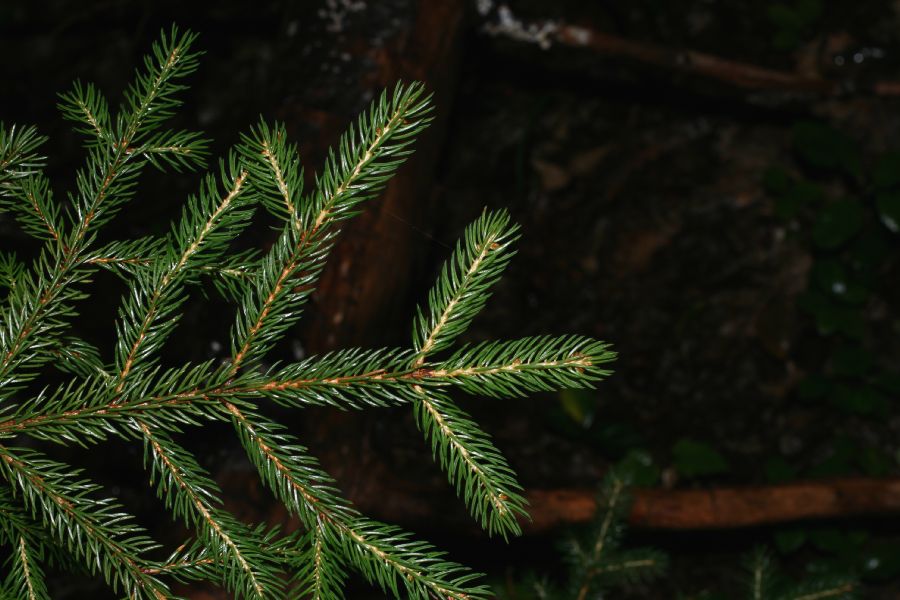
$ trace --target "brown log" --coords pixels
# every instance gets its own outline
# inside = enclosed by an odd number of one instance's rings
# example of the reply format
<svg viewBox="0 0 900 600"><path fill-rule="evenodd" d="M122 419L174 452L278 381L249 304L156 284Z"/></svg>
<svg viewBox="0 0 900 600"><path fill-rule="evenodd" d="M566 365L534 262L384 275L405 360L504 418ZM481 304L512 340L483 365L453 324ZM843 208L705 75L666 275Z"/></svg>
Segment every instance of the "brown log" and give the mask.
<svg viewBox="0 0 900 600"><path fill-rule="evenodd" d="M803 482L765 486L679 490L637 489L633 493L633 503L628 522L635 527L650 529L685 530L710 530L760 526L804 520L893 515L900 513L900 479L849 478L814 482ZM542 532L564 524L576 524L590 520L596 508L594 491L589 490L531 491L528 496L533 521L526 528L533 532Z"/></svg>
<svg viewBox="0 0 900 600"><path fill-rule="evenodd" d="M632 491L633 502L628 521L633 528L666 530L711 530L741 528L780 524L805 520L900 515L900 479L847 478L824 481L799 482L775 485L680 490L636 489ZM477 525L467 516L456 498L445 489L438 489L431 485L411 485L376 467L371 477L364 476L353 479L361 485L350 495L363 511L385 521L398 523L413 529L439 527L472 534L478 534ZM553 490L531 490L526 493L531 521L522 521L524 532L532 534L547 533L561 526L585 523L591 520L596 510L596 491L589 489L557 489Z"/></svg>

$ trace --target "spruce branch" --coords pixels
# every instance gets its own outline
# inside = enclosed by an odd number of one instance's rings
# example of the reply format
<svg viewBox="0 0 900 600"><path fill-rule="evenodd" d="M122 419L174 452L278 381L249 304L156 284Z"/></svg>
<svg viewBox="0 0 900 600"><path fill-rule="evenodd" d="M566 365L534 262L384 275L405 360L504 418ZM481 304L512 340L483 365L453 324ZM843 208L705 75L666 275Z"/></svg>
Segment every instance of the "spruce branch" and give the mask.
<svg viewBox="0 0 900 600"><path fill-rule="evenodd" d="M522 532L517 517L527 517L527 502L521 493L522 489L514 473L501 453L494 447L489 438L466 413L461 410L445 395L418 387L419 398L414 405L416 421L431 444L433 454L439 458L440 465L447 473L450 483L456 487L457 494L462 496L472 515L489 534L499 533L505 537L509 534L518 535Z"/></svg>
<svg viewBox="0 0 900 600"><path fill-rule="evenodd" d="M270 213L299 232L304 228L300 219L303 185L303 172L300 162L297 145L288 143L286 131L283 124L276 123L272 128L262 120L250 133L242 135L239 149L252 176L260 202Z"/></svg>
<svg viewBox="0 0 900 600"><path fill-rule="evenodd" d="M297 571L293 579L293 584L301 595L312 600L343 600L344 596L343 589L346 573L342 567L341 560L328 542L327 527L317 525L311 529L305 540L299 545L306 549L298 555L296 563Z"/></svg>
<svg viewBox="0 0 900 600"><path fill-rule="evenodd" d="M365 406L389 406L413 402L418 393L411 386L424 381L428 371L416 372L408 366L411 355L410 350L394 349L347 349L309 358L289 365L276 371L262 380L247 387L246 391L263 395L284 406L293 407L317 405L329 405L341 408L361 408Z"/></svg>
<svg viewBox="0 0 900 600"><path fill-rule="evenodd" d="M25 265L19 261L15 253L9 252L2 252L0 255L0 289L4 289L11 292L16 286L19 279L23 274L25 270Z"/></svg>
<svg viewBox="0 0 900 600"><path fill-rule="evenodd" d="M93 83L82 84L80 80L76 80L73 84L71 91L60 93L57 106L63 118L76 123L75 131L84 135L88 138L87 146L91 147L99 145L111 145L115 143L112 130L111 117L107 100Z"/></svg>
<svg viewBox="0 0 900 600"><path fill-rule="evenodd" d="M435 285L428 294L428 313L418 310L413 330L413 345L417 353L413 363L416 367L423 364L428 356L450 346L457 336L466 329L483 307L490 295L488 290L499 278L514 253L509 248L517 238L518 225L510 225L509 214L504 210L493 213L486 212L466 228L463 239L457 243L455 251L443 267Z"/></svg>
<svg viewBox="0 0 900 600"><path fill-rule="evenodd" d="M219 561L208 547L200 540L194 539L181 545L165 560L158 563L151 563L143 568L144 572L151 575L166 575L181 583L196 581L204 581L215 582L221 579L221 575L218 569Z"/></svg>
<svg viewBox="0 0 900 600"><path fill-rule="evenodd" d="M159 125L174 114L174 110L183 103L176 94L189 88L178 81L194 72L199 64L200 52L192 52L191 48L198 35L189 31L181 32L173 25L168 33L162 32L160 40L152 44L151 54L144 57L144 71L136 70L134 81L125 92L125 99L119 111L120 118L117 123L120 140L127 141L129 145L146 138Z"/></svg>
<svg viewBox="0 0 900 600"><path fill-rule="evenodd" d="M109 378L111 374L102 359L98 348L82 339L72 336L67 336L60 339L58 344L48 351L55 357L55 367L61 371L84 378L100 375Z"/></svg>
<svg viewBox="0 0 900 600"><path fill-rule="evenodd" d="M437 363L426 371L429 378L448 382L469 393L500 398L521 397L533 392L591 387L598 381L610 374L603 366L615 359L616 354L609 350L608 344L580 336L537 336L507 341L493 341L463 346L447 360Z"/></svg>
<svg viewBox="0 0 900 600"><path fill-rule="evenodd" d="M241 313L232 331L232 354L233 372L260 359L300 316L300 307L310 295L339 229L336 225L355 214L356 205L377 194L411 151L409 147L415 137L430 121L430 107L421 84L404 85L398 84L390 97L384 92L340 139L337 153L329 153L321 176L316 176L316 191L298 201L296 220L286 224L280 237L263 261L258 275L244 302L251 307ZM287 157L281 157L273 164L265 153L254 151L258 147L270 148L273 153L281 146L278 129L257 128L255 144L247 141L245 155L254 156L271 175L263 181L260 193L264 205L271 205L273 183L282 197L281 183L294 182L294 190L287 186L287 202L293 203L300 193L298 187L300 179L296 162ZM294 151L285 145L287 154Z"/></svg>
<svg viewBox="0 0 900 600"><path fill-rule="evenodd" d="M857 597L857 585L853 578L837 575L822 575L795 583L785 582L769 552L763 547L757 547L743 560L746 573L748 597L752 600L852 600Z"/></svg>
<svg viewBox="0 0 900 600"><path fill-rule="evenodd" d="M206 178L199 195L190 199L180 222L171 235L170 250L164 260L160 261L151 269L139 273L134 282L135 287L122 307L118 326L119 342L116 348L117 392L121 392L133 368L146 369L154 363L153 357L175 327L177 320L174 314L186 297L183 292L182 278L191 272L189 268L211 263L225 251L227 245L246 225L253 212L241 193L249 174L238 166L233 154L226 165L220 164L221 176L225 190L220 192L218 185L211 176Z"/></svg>
<svg viewBox="0 0 900 600"><path fill-rule="evenodd" d="M157 578L142 571L144 553L158 546L139 527L133 524L131 516L121 512L118 504L110 498L95 499L89 496L101 487L86 480L74 479L81 473L68 465L47 459L35 450L0 447L0 474L23 500L33 515L39 516L44 527L76 558L81 558L92 574L99 572L107 583L115 590L121 589L128 597L161 599L169 597L168 587Z"/></svg>
<svg viewBox="0 0 900 600"><path fill-rule="evenodd" d="M602 484L598 499L598 512L591 531L583 540L573 538L568 540L565 546L568 561L572 568L571 589L574 600L586 600L591 594L608 588L633 585L657 578L667 569L668 562L666 555L653 548L621 549L625 529L625 520L631 501L628 489L631 484L631 473L620 467L614 467L608 472Z"/></svg>
<svg viewBox="0 0 900 600"><path fill-rule="evenodd" d="M412 540L408 534L396 528L378 523L362 517L346 500L336 494L332 478L319 469L317 463L288 435L271 433L281 427L266 423L260 418L229 404L225 404L234 417L234 422L248 455L267 485L290 511L299 515L308 529L318 527L323 529L323 543L328 547L339 547L344 559L354 566L366 579L399 598L401 584L410 598L426 600L432 596L458 600L482 598L487 590L482 586L472 586L470 582L477 576L461 566L442 559L442 554L426 543Z"/></svg>
<svg viewBox="0 0 900 600"><path fill-rule="evenodd" d="M223 566L225 587L238 594L238 597L264 599L283 593L279 569L261 549L263 545L252 530L222 508L217 486L191 455L163 433L153 430L144 423L136 421L145 441L145 463L149 454L152 458L151 483L157 482L157 494L164 499L166 506L176 518L181 517L199 527L201 538Z"/></svg>
<svg viewBox="0 0 900 600"><path fill-rule="evenodd" d="M749 558L745 562L749 578L748 580L749 596L751 600L764 600L773 597L773 591L775 587L775 569L771 558L764 548L758 546Z"/></svg>
<svg viewBox="0 0 900 600"><path fill-rule="evenodd" d="M25 232L34 237L41 240L47 240L58 243L62 236L61 217L58 205L53 201L48 179L41 174L37 173L26 178L20 179L15 186L10 186L7 194L0 193L0 206L12 212Z"/></svg>
<svg viewBox="0 0 900 600"><path fill-rule="evenodd" d="M73 379L51 391L45 389L34 397L22 401L12 414L0 420L0 437L8 438L21 434L61 444L92 444L105 440L109 434L131 441L136 437L131 419L135 418L165 430L175 430L182 425L195 425L222 416L214 408L219 403L209 395L217 390L217 386L207 384L207 378L215 379L217 370L209 363L147 373L132 385L133 397L123 401L110 384L110 375L102 374L83 379Z"/></svg>
<svg viewBox="0 0 900 600"><path fill-rule="evenodd" d="M19 182L39 173L45 164L45 157L38 154L38 148L45 143L47 138L38 134L36 127L19 127L14 124L8 127L0 120L0 201L9 196L16 188Z"/></svg>
<svg viewBox="0 0 900 600"><path fill-rule="evenodd" d="M29 600L44 599L48 597L42 564L45 560L45 546L36 531L40 528L26 513L23 506L14 500L7 489L0 489L0 540L12 549L5 565L7 574L0 588L0 597L21 598Z"/></svg>
<svg viewBox="0 0 900 600"><path fill-rule="evenodd" d="M46 586L44 574L40 562L43 559L41 549L24 535L20 535L11 558L11 567L3 588L9 592L11 597L23 600L49 600L49 594Z"/></svg>
<svg viewBox="0 0 900 600"><path fill-rule="evenodd" d="M25 281L8 299L9 305L1 315L3 329L0 333L0 399L7 397L35 375L37 368L49 360L44 348L75 314L72 304L85 296L76 287L88 277L81 261L82 255L92 238L91 233L110 220L135 191L137 177L144 162L133 159L141 153L134 153L131 146L147 137L180 103L175 94L186 87L176 82L197 68L197 55L189 50L196 36L190 33L180 34L174 26L170 33L153 46L153 55L145 60L146 73L137 72L136 79L126 94L126 100L116 119L114 143L93 145L89 148L87 166L79 171L76 177L77 195L72 199L71 228L55 245L45 247ZM5 133L0 142L4 156L0 165L4 178L19 177L40 162L33 155L39 139L30 129L22 136ZM10 374L18 369L19 377L10 378Z"/></svg>
<svg viewBox="0 0 900 600"><path fill-rule="evenodd" d="M164 251L167 239L157 237L144 237L133 240L124 240L112 242L102 247L90 251L84 260L85 265L98 267L113 273L128 283L139 273L153 266ZM198 264L189 264L184 267L198 275L210 278L221 296L238 302L246 291L247 284L255 273L257 268L258 252L255 248L217 257L216 261L203 261ZM186 285L196 283L197 276L192 275L185 278Z"/></svg>
<svg viewBox="0 0 900 600"><path fill-rule="evenodd" d="M431 119L429 102L420 84L400 85L376 99L330 153L312 191L305 194L297 146L288 141L284 125L261 123L251 129L187 201L169 235L96 244L98 231L133 199L144 164L163 169L191 169L205 164L206 144L199 133L160 130L163 122L178 107L183 78L197 67L197 55L190 49L196 35L172 29L154 47L115 115L94 85L77 83L60 98L60 109L86 137L86 165L79 171L65 211L53 199L36 150L42 141L34 129L0 128L0 209L12 211L22 228L45 243L28 267L13 254L0 254L0 286L4 295L0 323L0 516L0 543L9 549L10 570L1 590L11 597L45 598L44 563L84 568L130 598L170 598L168 581L214 581L241 598L263 599L302 596L325 600L340 598L350 569L397 598L475 600L489 595L478 574L446 558L443 552L395 527L368 519L346 500L309 450L263 410L272 403L295 409L325 405L349 410L411 404L440 464L474 516L489 533L517 533L526 506L512 470L484 432L449 399L449 389L504 398L534 391L590 386L607 374L602 366L614 357L605 344L582 337L538 337L463 346L445 361L431 357L452 344L480 309L512 253L507 249L517 233L505 212L486 213L469 228L431 294L428 318L420 310L412 349L351 349L264 368L261 361L299 317L344 221L358 212L360 204L378 194L411 151L411 143ZM100 488L68 465L47 458L38 450L11 447L24 436L41 443L89 446L113 437L143 444L148 480L167 511L196 532L164 561L147 559L157 546L111 498L99 498ZM260 480L304 527L291 535L243 522L224 509L219 487L193 454L176 441L184 429L229 420ZM239 307L231 335L231 361L161 367L160 352L175 330L182 306L205 276ZM118 313L113 361L106 363L100 350L68 331L95 270L113 271L129 286ZM251 218L257 202L281 222L280 235L268 253L228 251ZM36 380L49 362L70 377L60 384L38 385ZM608 572L628 573L640 558L626 555L606 565Z"/></svg>

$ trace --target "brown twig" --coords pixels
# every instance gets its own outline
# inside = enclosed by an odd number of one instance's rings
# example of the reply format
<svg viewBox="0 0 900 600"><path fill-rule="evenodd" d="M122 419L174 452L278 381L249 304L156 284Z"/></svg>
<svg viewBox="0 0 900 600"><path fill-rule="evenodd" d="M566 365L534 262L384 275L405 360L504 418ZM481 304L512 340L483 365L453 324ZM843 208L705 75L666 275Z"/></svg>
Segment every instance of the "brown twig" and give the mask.
<svg viewBox="0 0 900 600"><path fill-rule="evenodd" d="M688 49L682 50L649 43L639 42L588 28L572 25L560 25L555 32L555 38L558 43L572 47L589 49L604 55L624 58L672 70L707 77L743 89L758 91L786 91L812 93L822 95L836 94L841 87L836 83L819 77L809 76L752 65Z"/></svg>
<svg viewBox="0 0 900 600"><path fill-rule="evenodd" d="M525 24L516 21L511 34L508 27L492 25L484 27L488 32L514 39L540 44L545 48L555 45L591 51L601 56L624 59L676 72L708 79L751 92L778 92L819 97L845 94L851 91L868 93L879 96L900 96L900 81L876 81L863 87L856 81L835 81L816 75L808 75L764 67L689 49L683 49L633 40L584 26L545 21ZM515 31L532 32L532 36L520 34Z"/></svg>

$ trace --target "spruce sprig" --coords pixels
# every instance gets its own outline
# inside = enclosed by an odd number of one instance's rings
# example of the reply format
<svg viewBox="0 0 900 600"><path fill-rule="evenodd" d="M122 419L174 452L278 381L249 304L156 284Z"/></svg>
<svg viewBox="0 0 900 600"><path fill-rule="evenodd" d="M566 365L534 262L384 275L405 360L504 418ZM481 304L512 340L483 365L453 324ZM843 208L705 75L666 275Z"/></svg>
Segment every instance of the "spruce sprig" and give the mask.
<svg viewBox="0 0 900 600"><path fill-rule="evenodd" d="M421 84L401 84L379 96L342 137L307 193L297 147L288 141L284 125L259 122L204 178L168 234L96 244L97 234L136 195L144 167L190 171L206 164L206 143L198 133L161 129L180 104L185 78L198 67L195 35L172 28L155 44L115 113L95 85L78 83L60 97L60 109L85 139L86 160L65 203L53 197L38 150L43 141L34 128L0 126L0 210L7 211L43 246L30 264L11 253L0 255L0 288L5 306L0 313L0 543L9 552L0 597L46 598L46 565L87 570L128 598L174 598L171 582L212 581L241 598L339 598L351 570L394 597L472 600L489 596L478 575L398 527L370 520L341 495L335 482L299 440L265 414L272 403L295 409L324 405L350 410L410 404L432 450L476 520L491 534L518 534L526 504L513 470L476 423L452 402L453 391L498 397L592 385L608 374L604 367L614 356L604 343L577 336L543 336L466 345L441 359L477 315L511 256L517 229L505 211L485 212L467 230L415 320L411 348L349 349L285 364L265 365L271 350L299 318L343 223L376 196L411 152L414 139L431 120L430 101ZM163 561L150 558L159 546L102 488L69 464L48 457L35 444L92 446L112 437L143 445L148 480L165 509L194 533ZM229 422L262 482L302 525L301 531L290 534L244 522L226 510L214 478L179 440L186 430L212 421ZM164 366L159 355L176 334L181 309L206 278L237 307L229 361ZM79 301L89 298L88 283L97 268L111 271L129 285L116 320L117 341L109 362L101 350L72 333ZM232 243L251 221L258 204L281 222L279 236L268 252L233 252ZM62 372L62 384L40 381L51 368Z"/></svg>
<svg viewBox="0 0 900 600"><path fill-rule="evenodd" d="M836 574L812 576L798 582L787 580L779 571L770 553L763 547L756 547L744 560L746 597L750 600L852 600L858 596L857 592L858 584L853 578Z"/></svg>

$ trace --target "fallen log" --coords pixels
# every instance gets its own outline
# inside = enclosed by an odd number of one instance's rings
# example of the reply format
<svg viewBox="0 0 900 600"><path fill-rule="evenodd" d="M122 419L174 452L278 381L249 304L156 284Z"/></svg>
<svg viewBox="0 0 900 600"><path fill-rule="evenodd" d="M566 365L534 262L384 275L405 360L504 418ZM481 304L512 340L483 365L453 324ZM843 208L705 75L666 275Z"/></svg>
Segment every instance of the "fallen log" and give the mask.
<svg viewBox="0 0 900 600"><path fill-rule="evenodd" d="M635 488L632 492L632 505L628 520L630 526L642 529L671 530L718 530L774 525L806 520L821 520L900 515L900 479L843 478L827 480L765 485L672 490ZM345 472L340 479L353 480L356 484L349 494L363 512L385 521L397 523L414 530L439 527L478 534L478 527L467 515L459 500L441 485L405 482L382 466L370 466L365 476L350 476ZM596 513L596 489L570 489L530 490L526 492L531 520L521 522L526 535L547 533L562 526L588 523Z"/></svg>
<svg viewBox="0 0 900 600"><path fill-rule="evenodd" d="M684 530L708 530L763 526L804 520L893 515L900 513L900 479L847 478L812 482L802 482L774 485L681 490L635 489L629 520L630 526L648 529ZM528 493L532 522L526 525L527 530L534 533L547 531L561 525L582 523L590 520L596 509L595 492L591 490L536 490Z"/></svg>

